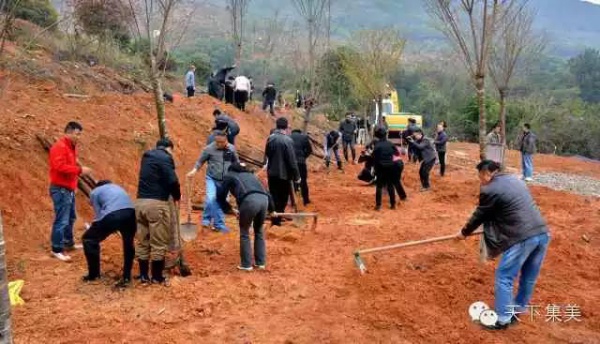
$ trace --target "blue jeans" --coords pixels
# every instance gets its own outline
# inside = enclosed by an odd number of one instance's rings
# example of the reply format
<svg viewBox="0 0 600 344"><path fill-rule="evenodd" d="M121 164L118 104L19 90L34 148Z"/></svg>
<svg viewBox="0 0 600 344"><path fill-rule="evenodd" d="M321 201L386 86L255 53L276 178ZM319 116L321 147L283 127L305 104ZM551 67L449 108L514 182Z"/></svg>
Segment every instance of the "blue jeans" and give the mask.
<svg viewBox="0 0 600 344"><path fill-rule="evenodd" d="M55 217L52 228L51 238L52 252L59 253L63 251L64 246L74 246L73 231L73 226L76 219L75 204L75 197L74 192L65 188L52 185L50 188L50 195L53 201Z"/></svg>
<svg viewBox="0 0 600 344"><path fill-rule="evenodd" d="M205 207L203 212L202 223L205 226L210 226L211 222L212 222L215 228L221 231L228 231L225 225L224 219L225 215L220 207L217 203L216 199L217 195L217 191L221 186L222 182L214 179L207 175L206 178L206 188Z"/></svg>
<svg viewBox="0 0 600 344"><path fill-rule="evenodd" d="M533 156L532 154L522 153L522 165L523 177L525 178L529 178L533 177Z"/></svg>
<svg viewBox="0 0 600 344"><path fill-rule="evenodd" d="M336 161L337 162L341 162L339 151L338 147L336 147L331 149L331 148L326 151L326 162L328 166L330 164L332 152L335 157Z"/></svg>
<svg viewBox="0 0 600 344"><path fill-rule="evenodd" d="M532 295L535 284L545 257L550 239L548 233L543 233L513 245L508 250L503 253L495 274L495 310L498 315L500 323L508 323L513 315L526 310ZM520 277L518 290L516 298L513 299L513 283L520 271Z"/></svg>

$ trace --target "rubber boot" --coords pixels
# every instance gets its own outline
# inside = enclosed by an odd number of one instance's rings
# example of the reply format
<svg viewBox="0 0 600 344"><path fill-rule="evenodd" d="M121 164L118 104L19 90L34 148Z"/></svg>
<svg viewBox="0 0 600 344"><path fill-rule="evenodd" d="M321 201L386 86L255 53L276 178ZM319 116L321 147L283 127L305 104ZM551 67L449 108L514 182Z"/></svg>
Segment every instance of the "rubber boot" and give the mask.
<svg viewBox="0 0 600 344"><path fill-rule="evenodd" d="M140 272L139 279L142 284L146 284L150 282L149 273L149 261L147 260L143 260L139 259L138 261Z"/></svg>
<svg viewBox="0 0 600 344"><path fill-rule="evenodd" d="M163 277L163 272L165 265L165 260L164 259L162 260L155 261L154 259L151 263L152 283L161 284L165 284L166 280L164 276Z"/></svg>

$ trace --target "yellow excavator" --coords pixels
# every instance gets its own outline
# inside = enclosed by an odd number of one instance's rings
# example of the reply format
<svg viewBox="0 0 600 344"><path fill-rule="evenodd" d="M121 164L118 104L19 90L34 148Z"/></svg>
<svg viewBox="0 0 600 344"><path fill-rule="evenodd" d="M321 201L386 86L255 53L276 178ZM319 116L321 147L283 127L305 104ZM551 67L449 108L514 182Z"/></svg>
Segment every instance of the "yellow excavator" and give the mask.
<svg viewBox="0 0 600 344"><path fill-rule="evenodd" d="M401 106L397 91L391 87L388 93L382 101L382 112L379 111L379 105L375 101L375 123L377 123L380 115L385 119L388 127L388 139L396 144L401 144L402 132L407 128L409 118L415 118L417 126L422 127L423 123L423 119L421 115L405 112L400 112Z"/></svg>

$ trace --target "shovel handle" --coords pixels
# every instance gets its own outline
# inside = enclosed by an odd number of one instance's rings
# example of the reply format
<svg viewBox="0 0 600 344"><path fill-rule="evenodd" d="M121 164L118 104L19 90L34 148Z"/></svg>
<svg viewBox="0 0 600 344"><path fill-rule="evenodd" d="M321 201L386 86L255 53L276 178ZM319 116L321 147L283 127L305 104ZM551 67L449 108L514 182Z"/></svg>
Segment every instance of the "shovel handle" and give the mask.
<svg viewBox="0 0 600 344"><path fill-rule="evenodd" d="M316 217L317 215L317 213L279 213L275 212L270 216L275 217Z"/></svg>
<svg viewBox="0 0 600 344"><path fill-rule="evenodd" d="M384 251L407 247L421 245L435 242L446 241L456 239L456 235L448 235L446 236L437 237L423 240L411 241L403 243L392 245L361 250L356 251L355 254L360 254ZM481 231L475 231L470 236L481 234L484 233Z"/></svg>

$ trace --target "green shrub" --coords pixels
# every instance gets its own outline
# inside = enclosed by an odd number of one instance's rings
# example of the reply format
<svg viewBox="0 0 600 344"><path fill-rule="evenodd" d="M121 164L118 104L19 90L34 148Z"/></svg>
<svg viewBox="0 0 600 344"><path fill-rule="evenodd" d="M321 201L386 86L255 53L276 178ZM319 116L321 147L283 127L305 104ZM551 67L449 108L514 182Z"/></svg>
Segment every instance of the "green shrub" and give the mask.
<svg viewBox="0 0 600 344"><path fill-rule="evenodd" d="M58 19L58 14L57 12L49 0L9 0L7 4L7 8L15 8L15 17L26 20L42 27L48 27L56 23Z"/></svg>

